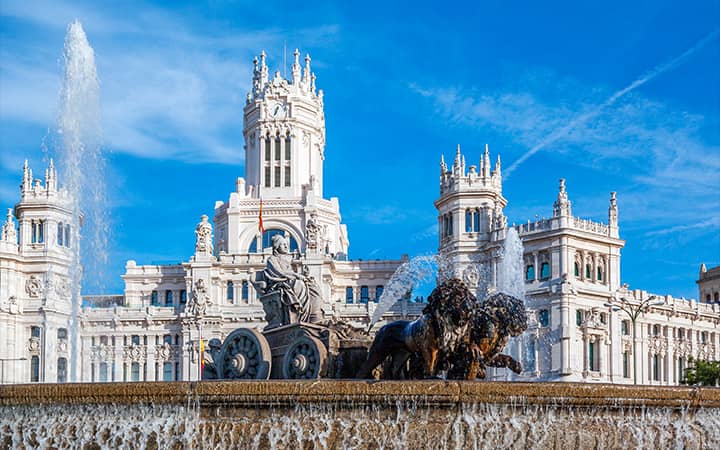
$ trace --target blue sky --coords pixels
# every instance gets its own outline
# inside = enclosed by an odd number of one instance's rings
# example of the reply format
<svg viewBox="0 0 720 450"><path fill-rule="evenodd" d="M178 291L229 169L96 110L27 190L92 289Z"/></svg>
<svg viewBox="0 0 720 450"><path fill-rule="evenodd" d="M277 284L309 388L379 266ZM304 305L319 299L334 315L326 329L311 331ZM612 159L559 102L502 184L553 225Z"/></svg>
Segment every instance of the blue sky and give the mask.
<svg viewBox="0 0 720 450"><path fill-rule="evenodd" d="M505 2L429 3L355 2L126 2L0 1L0 206L9 207L18 201L22 161L27 158L39 174L44 163L43 145L55 121L61 72L60 59L67 23L78 17L95 51L101 85L105 147L108 161L106 181L112 226L109 268L93 288L120 293L125 260L134 259L140 263L184 261L193 253L194 227L202 213L211 215L215 200L226 200L237 176L243 175L242 109L251 79L252 57L265 49L272 69L281 69L283 44L311 54L318 87L325 91L327 138L325 173L325 195L339 197L344 222L350 227L350 258L376 259L431 253L437 246L435 209L440 153L450 156L459 142L470 163L477 162L486 142L507 168L552 135L550 143L519 164L503 184L510 223L551 215L559 178L565 177L575 215L606 222L609 192L617 190L621 237L627 240L622 259L622 279L634 288L695 298L699 263L720 264L720 36L720 1L575 2ZM597 112L597 108L618 92L689 51L683 58ZM557 135L580 116L588 118Z"/></svg>

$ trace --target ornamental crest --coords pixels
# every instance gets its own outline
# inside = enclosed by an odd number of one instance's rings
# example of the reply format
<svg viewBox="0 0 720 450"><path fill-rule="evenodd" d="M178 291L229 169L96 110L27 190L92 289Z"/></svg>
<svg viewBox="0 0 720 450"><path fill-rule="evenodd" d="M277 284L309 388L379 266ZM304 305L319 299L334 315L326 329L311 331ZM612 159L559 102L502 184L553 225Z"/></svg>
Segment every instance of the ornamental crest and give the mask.
<svg viewBox="0 0 720 450"><path fill-rule="evenodd" d="M42 284L40 280L37 276L33 275L27 280L25 288L26 292L31 298L35 298L39 297L42 291Z"/></svg>

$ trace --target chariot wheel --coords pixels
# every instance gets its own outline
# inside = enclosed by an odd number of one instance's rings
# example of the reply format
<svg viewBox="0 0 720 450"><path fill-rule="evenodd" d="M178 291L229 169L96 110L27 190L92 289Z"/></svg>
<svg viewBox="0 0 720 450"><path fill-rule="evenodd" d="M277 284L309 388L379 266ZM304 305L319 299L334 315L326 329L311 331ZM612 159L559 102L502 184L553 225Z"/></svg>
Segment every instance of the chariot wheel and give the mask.
<svg viewBox="0 0 720 450"><path fill-rule="evenodd" d="M269 379L271 364L271 354L269 345L266 339L260 332L251 329L241 328L230 333L223 343L219 356L220 361L218 373L220 379Z"/></svg>
<svg viewBox="0 0 720 450"><path fill-rule="evenodd" d="M283 364L282 368L283 378L290 379L316 379L325 374L327 362L327 350L322 342L316 338L309 336L303 336L288 347L283 360Z"/></svg>

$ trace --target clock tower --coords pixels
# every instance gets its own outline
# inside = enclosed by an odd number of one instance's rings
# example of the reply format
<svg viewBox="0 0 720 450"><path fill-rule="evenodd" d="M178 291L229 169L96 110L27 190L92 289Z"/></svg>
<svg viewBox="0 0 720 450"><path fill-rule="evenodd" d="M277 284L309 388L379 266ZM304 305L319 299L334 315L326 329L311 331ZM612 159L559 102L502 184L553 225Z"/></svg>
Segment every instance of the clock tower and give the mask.
<svg viewBox="0 0 720 450"><path fill-rule="evenodd" d="M302 198L304 188L311 187L316 195L322 197L322 175L325 140L325 125L323 107L323 92L315 88L315 74L310 70L310 55L304 57L305 67L300 66L300 52L295 50L290 79L285 79L278 70L273 77L269 78L265 52L254 60L253 85L244 109L244 127L246 174L245 181L252 197L265 199L278 198Z"/></svg>

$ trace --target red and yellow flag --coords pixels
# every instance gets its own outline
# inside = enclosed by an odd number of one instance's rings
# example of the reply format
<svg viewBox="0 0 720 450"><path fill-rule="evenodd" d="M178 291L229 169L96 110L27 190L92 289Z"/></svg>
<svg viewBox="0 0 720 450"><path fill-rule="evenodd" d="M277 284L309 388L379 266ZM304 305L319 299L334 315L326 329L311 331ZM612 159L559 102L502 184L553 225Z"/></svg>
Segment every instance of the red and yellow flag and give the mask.
<svg viewBox="0 0 720 450"><path fill-rule="evenodd" d="M259 219L258 230L261 234L264 233L265 230L264 230L262 214L262 198L260 198L259 211Z"/></svg>
<svg viewBox="0 0 720 450"><path fill-rule="evenodd" d="M205 364L204 351L204 340L200 338L200 347L199 345L200 351L199 350L200 356L200 360L201 374L201 378L202 380L202 375L204 371Z"/></svg>

